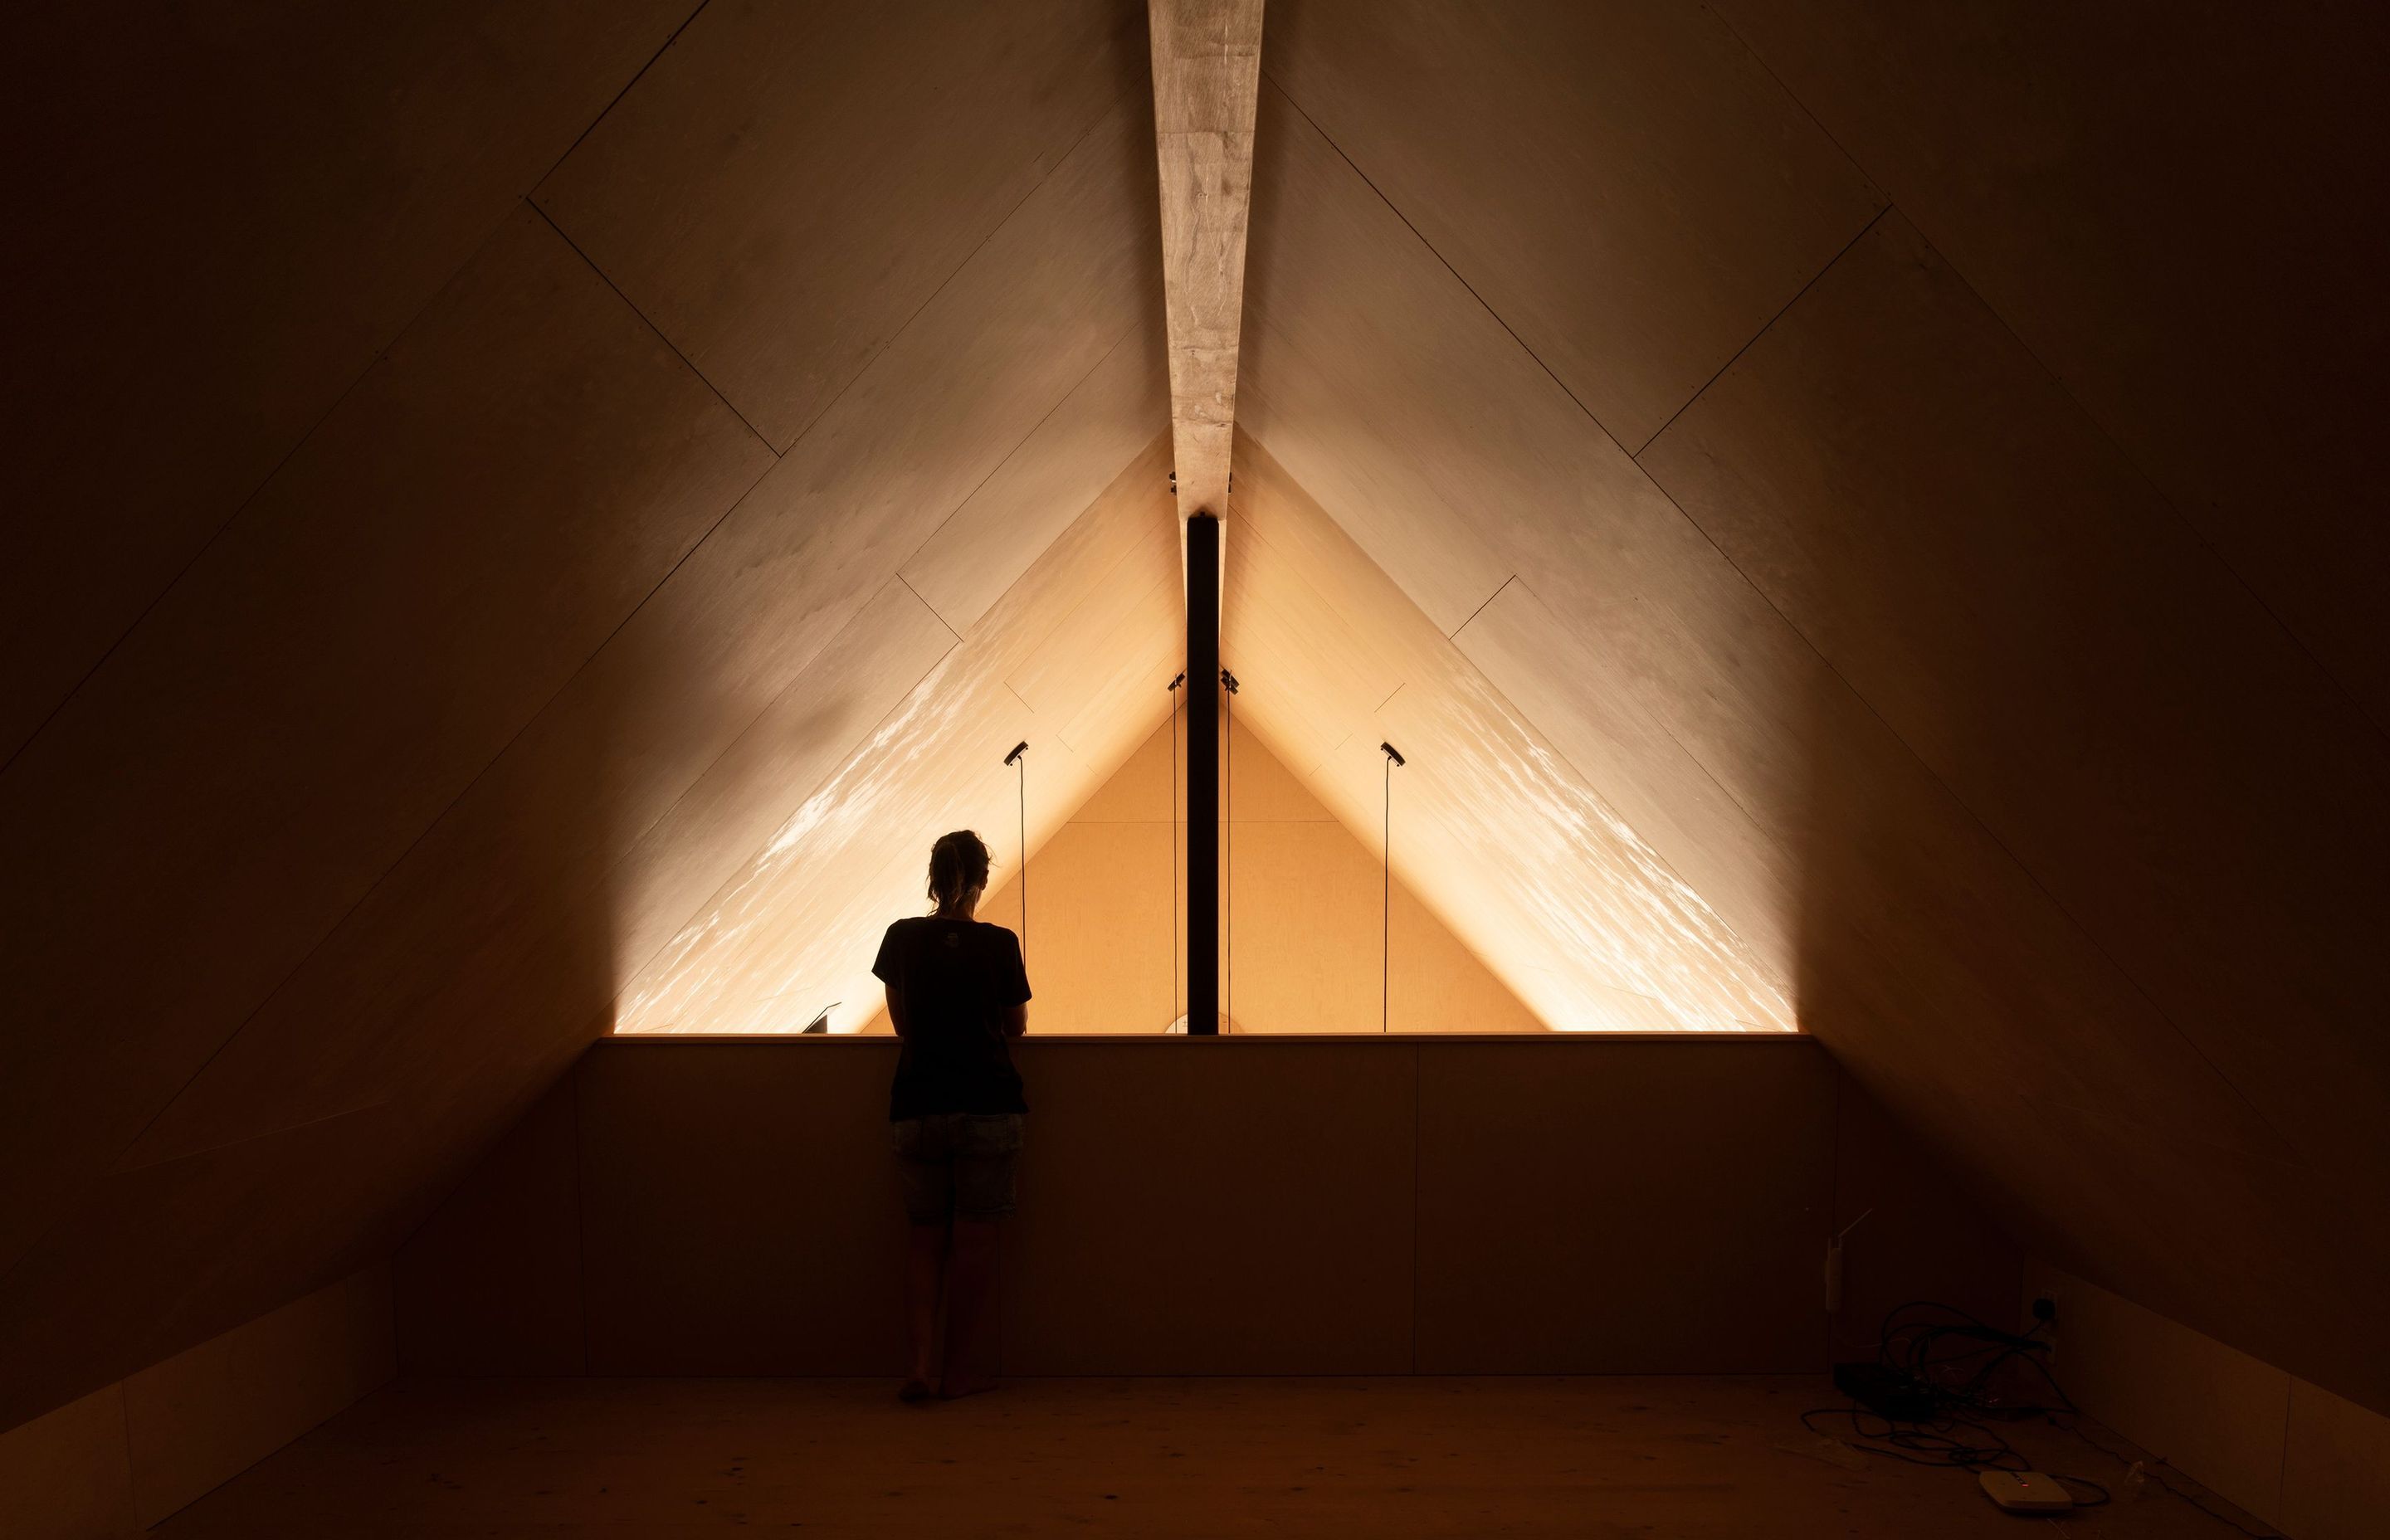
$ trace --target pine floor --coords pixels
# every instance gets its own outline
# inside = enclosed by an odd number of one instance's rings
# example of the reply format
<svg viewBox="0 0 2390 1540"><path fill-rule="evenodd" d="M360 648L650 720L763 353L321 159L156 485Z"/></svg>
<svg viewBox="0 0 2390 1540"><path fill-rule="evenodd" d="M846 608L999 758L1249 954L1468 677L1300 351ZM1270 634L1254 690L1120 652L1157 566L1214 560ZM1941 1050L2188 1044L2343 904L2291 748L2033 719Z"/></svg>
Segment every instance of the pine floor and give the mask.
<svg viewBox="0 0 2390 1540"><path fill-rule="evenodd" d="M710 1535L740 1529L825 1535L1413 1536L1956 1537L2033 1533L2048 1536L2226 1536L2233 1532L2164 1492L2129 1499L2118 1463L2054 1427L2020 1428L2014 1441L2040 1464L2115 1487L2115 1504L2057 1520L2027 1520L1994 1509L1968 1473L1857 1458L1803 1431L1795 1414L1833 1400L1820 1379L1650 1379L1019 1380L995 1395L920 1408L897 1404L889 1384L847 1380L625 1380L406 1381L386 1388L153 1531L173 1540L297 1536Z"/></svg>

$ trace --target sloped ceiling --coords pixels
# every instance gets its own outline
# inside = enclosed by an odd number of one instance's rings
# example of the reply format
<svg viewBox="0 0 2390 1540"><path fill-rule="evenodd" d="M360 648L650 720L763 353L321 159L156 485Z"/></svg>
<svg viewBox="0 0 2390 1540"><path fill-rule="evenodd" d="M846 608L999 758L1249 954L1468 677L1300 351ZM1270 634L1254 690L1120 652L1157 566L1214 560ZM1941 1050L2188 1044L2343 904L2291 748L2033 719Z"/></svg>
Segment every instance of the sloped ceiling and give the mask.
<svg viewBox="0 0 2390 1540"><path fill-rule="evenodd" d="M11 143L41 147L26 210L45 301L9 356L32 452L15 460L0 740L0 934L11 991L0 1103L0 1425L36 1413L383 1253L593 1034L842 999L854 959L802 947L910 900L917 840L878 849L867 820L1009 827L1001 739L1034 738L1032 845L1163 719L1175 627L1150 104L1137 5L603 7L244 8L238 27L59 12L19 51ZM2389 1183L2390 1056L2373 991L2389 842L2370 379L2385 238L2370 12L2086 22L2074 9L1870 7L1837 0L1490 7L1274 0L1265 37L1226 622L1243 711L1328 806L1374 841L1384 737L1406 748L1394 865L1520 995L1555 1024L1772 1025L1796 1015L2060 1264L2371 1405L2390 1410L2390 1343L2358 1328L2390 1283L2390 1238L2360 1206Z"/></svg>
<svg viewBox="0 0 2390 1540"><path fill-rule="evenodd" d="M1801 1020L1919 1127L1936 1132L2029 1242L2155 1307L2379 1405L2390 1392L2390 1344L2354 1329L2390 1278L2390 1238L2350 1207L2390 1174L2376 1126L2390 1092L2370 936L2384 921L2385 743L2363 702L2375 684L2332 644L2371 623L2333 597L2379 533L2328 533L2364 499L2294 511L2195 468L2306 452L2306 414L2345 421L2336 361L2382 327L2381 307L2334 273L2389 255L2380 211L2343 208L2389 142L2379 132L2299 136L2378 109L2339 61L2380 43L2380 19L2347 7L2242 39L2210 18L2152 46L2070 31L2062 18L1784 3L1738 32L1712 13L1635 7L1503 7L1471 29L1443 6L1281 5L1266 42L1240 422L1792 989ZM2242 174L2279 153L2328 238L2255 249L2243 223L2284 195ZM2094 304L2065 261L2021 253L2014 217L2114 276ZM2190 289L2263 369L2237 375L2178 303ZM2319 473L2356 490L2371 437L2352 431ZM2223 81L2232 150L2217 156L2205 90ZM1963 260L1977 245L2015 257L1976 288ZM2363 313L2321 317L2319 285ZM2269 118L2310 81L2325 99Z"/></svg>

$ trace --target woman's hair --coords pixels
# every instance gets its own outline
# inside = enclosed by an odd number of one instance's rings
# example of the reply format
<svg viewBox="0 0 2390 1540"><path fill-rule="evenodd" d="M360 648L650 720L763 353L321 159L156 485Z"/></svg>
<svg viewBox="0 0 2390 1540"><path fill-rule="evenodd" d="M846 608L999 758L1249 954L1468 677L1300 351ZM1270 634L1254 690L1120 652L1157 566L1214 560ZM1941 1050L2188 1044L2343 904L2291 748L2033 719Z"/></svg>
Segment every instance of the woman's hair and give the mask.
<svg viewBox="0 0 2390 1540"><path fill-rule="evenodd" d="M974 831L958 830L943 835L934 844L929 860L927 895L939 906L959 903L968 892L986 887L991 861L987 847Z"/></svg>

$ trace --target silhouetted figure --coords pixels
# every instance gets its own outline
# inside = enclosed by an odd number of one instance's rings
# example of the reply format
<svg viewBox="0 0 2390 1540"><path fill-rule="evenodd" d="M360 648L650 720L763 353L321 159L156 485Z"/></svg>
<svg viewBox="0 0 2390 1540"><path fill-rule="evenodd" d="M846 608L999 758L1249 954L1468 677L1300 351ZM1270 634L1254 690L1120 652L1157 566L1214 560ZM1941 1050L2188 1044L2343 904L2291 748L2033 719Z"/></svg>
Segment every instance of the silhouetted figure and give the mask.
<svg viewBox="0 0 2390 1540"><path fill-rule="evenodd" d="M887 930L872 970L885 984L890 1020L903 1046L891 1094L892 1142L901 1163L910 1231L906 1280L910 1369L901 1393L906 1400L961 1396L994 1387L981 1357L986 1315L995 1293L999 1221L1014 1210L1015 1170L1027 1108L1007 1045L1024 1032L1029 988L1019 941L1009 930L975 921L973 912L989 879L990 854L979 836L966 829L939 838L930 856L928 892L936 907L930 917L896 920ZM946 1341L942 1367L933 1357L943 1276Z"/></svg>

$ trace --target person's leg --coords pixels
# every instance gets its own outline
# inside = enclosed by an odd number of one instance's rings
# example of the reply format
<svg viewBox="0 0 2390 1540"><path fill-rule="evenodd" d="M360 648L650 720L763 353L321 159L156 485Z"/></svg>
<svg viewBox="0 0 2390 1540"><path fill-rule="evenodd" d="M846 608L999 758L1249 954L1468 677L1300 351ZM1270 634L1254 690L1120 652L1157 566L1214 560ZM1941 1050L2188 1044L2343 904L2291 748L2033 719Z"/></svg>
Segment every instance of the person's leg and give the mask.
<svg viewBox="0 0 2390 1540"><path fill-rule="evenodd" d="M956 1223L947 1264L946 1337L942 1393L950 1398L995 1388L991 1323L996 1295L1000 1220L1014 1211L1016 1161L1022 1142L1023 1119L1018 1114L971 1115L959 1120L956 1134L954 1180Z"/></svg>
<svg viewBox="0 0 2390 1540"><path fill-rule="evenodd" d="M952 1161L938 1120L916 1118L891 1123L891 1144L898 1159L906 1210L909 1224L905 1281L908 1369L900 1395L907 1401L928 1400L939 1381L935 1348L941 1277L953 1191Z"/></svg>
<svg viewBox="0 0 2390 1540"><path fill-rule="evenodd" d="M947 1261L946 1341L941 1393L951 1399L994 1388L995 1381L988 1360L986 1330L996 1293L999 1251L999 1221L958 1219L954 1226L953 1243Z"/></svg>
<svg viewBox="0 0 2390 1540"><path fill-rule="evenodd" d="M925 1398L938 1383L939 1374L934 1354L941 1277L945 1258L946 1226L943 1224L913 1223L909 1226L906 1277L906 1300L908 1342L908 1370L904 1393L908 1400Z"/></svg>

